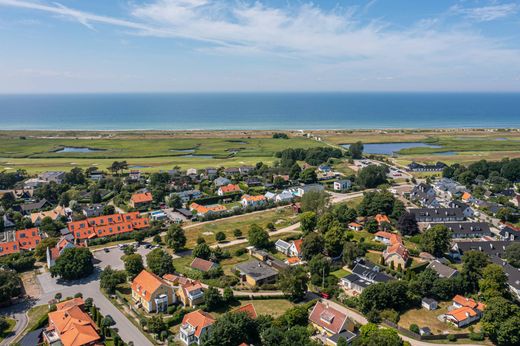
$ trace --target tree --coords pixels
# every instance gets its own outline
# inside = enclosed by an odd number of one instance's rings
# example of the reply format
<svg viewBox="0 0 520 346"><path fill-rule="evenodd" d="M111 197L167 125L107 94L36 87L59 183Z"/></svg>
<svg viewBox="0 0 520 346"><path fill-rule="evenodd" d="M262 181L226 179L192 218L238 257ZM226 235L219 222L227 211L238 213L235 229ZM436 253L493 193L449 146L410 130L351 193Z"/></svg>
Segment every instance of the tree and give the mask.
<svg viewBox="0 0 520 346"><path fill-rule="evenodd" d="M382 184L387 183L387 179L388 167L380 165L370 165L363 168L358 172L357 181L359 185L365 188L374 188Z"/></svg>
<svg viewBox="0 0 520 346"><path fill-rule="evenodd" d="M111 215L116 213L116 210L114 205L108 204L104 206L102 212L103 215Z"/></svg>
<svg viewBox="0 0 520 346"><path fill-rule="evenodd" d="M171 208L176 208L174 209L182 208L183 204L181 198L178 194L173 194L169 196L168 201L168 206Z"/></svg>
<svg viewBox="0 0 520 346"><path fill-rule="evenodd" d="M249 317L245 312L239 313L229 312L219 317L212 326L211 333L206 333L202 340L202 345L207 346L234 346L245 342L250 345L258 339L257 323Z"/></svg>
<svg viewBox="0 0 520 346"><path fill-rule="evenodd" d="M222 296L217 288L210 286L204 293L204 300L206 308L208 311L212 311L219 307L222 304L223 300Z"/></svg>
<svg viewBox="0 0 520 346"><path fill-rule="evenodd" d="M173 265L173 261L172 256L160 248L158 248L153 250L147 255L146 260L148 268L155 274L161 277L166 274L175 272L175 269Z"/></svg>
<svg viewBox="0 0 520 346"><path fill-rule="evenodd" d="M441 257L449 249L451 237L451 232L446 226L442 225L435 225L424 232L421 236L420 244L422 250L431 254L437 257Z"/></svg>
<svg viewBox="0 0 520 346"><path fill-rule="evenodd" d="M330 260L323 255L319 254L312 258L309 262L309 269L311 276L311 282L315 285L319 285L324 286L323 282L325 278L329 275L330 271L330 267L331 265Z"/></svg>
<svg viewBox="0 0 520 346"><path fill-rule="evenodd" d="M164 321L164 319L162 315L154 315L149 319L147 323L148 332L159 335L163 330L167 330L167 326Z"/></svg>
<svg viewBox="0 0 520 346"><path fill-rule="evenodd" d="M89 249L84 247L78 247L76 248L71 248L65 249L61 255L56 259L55 264L50 270L52 277L58 276L66 280L73 280L87 277L94 271L93 260L93 256Z"/></svg>
<svg viewBox="0 0 520 346"><path fill-rule="evenodd" d="M201 258L207 260L210 258L211 254L211 250L209 246L204 242L197 245L195 247L192 252L192 255L195 257Z"/></svg>
<svg viewBox="0 0 520 346"><path fill-rule="evenodd" d="M7 269L0 269L0 302L8 302L11 298L19 296L22 292L22 282L21 280L15 271Z"/></svg>
<svg viewBox="0 0 520 346"><path fill-rule="evenodd" d="M356 259L365 255L365 250L362 246L361 248L358 243L351 242L347 242L344 244L343 251L343 261L347 266L352 267Z"/></svg>
<svg viewBox="0 0 520 346"><path fill-rule="evenodd" d="M300 175L300 180L307 184L316 183L317 181L317 176L316 172L314 168L306 168Z"/></svg>
<svg viewBox="0 0 520 346"><path fill-rule="evenodd" d="M165 236L165 241L169 248L171 248L175 251L177 251L183 248L186 244L186 238L185 233L181 226L177 224L172 224L168 229Z"/></svg>
<svg viewBox="0 0 520 346"><path fill-rule="evenodd" d="M463 268L461 274L464 280L463 281L464 291L470 293L478 291L478 283L482 276L482 271L484 267L486 267L489 262L489 257L484 253L479 251L475 251L466 251L462 257Z"/></svg>
<svg viewBox="0 0 520 346"><path fill-rule="evenodd" d="M243 235L241 230L239 229L234 229L233 232L233 234L235 238L239 238L243 236L241 235Z"/></svg>
<svg viewBox="0 0 520 346"><path fill-rule="evenodd" d="M231 287L225 287L223 291L223 300L228 304L234 301L235 300L234 293Z"/></svg>
<svg viewBox="0 0 520 346"><path fill-rule="evenodd" d="M226 240L226 234L224 232L220 231L215 234L215 238L217 242L222 242Z"/></svg>
<svg viewBox="0 0 520 346"><path fill-rule="evenodd" d="M134 230L133 235L134 240L140 243L145 240L146 235L142 232L137 231L136 233Z"/></svg>
<svg viewBox="0 0 520 346"><path fill-rule="evenodd" d="M113 270L109 264L101 273L100 276L100 287L105 290L108 294L112 294L116 291L117 285L124 283L126 280L126 273L121 270Z"/></svg>
<svg viewBox="0 0 520 346"><path fill-rule="evenodd" d="M311 211L307 211L309 212L305 212L300 215L300 227L304 234L311 232L316 228L317 222L316 213Z"/></svg>
<svg viewBox="0 0 520 346"><path fill-rule="evenodd" d="M511 265L512 265L518 268L520 267L520 243L518 242L513 242L512 244L507 246L505 250L505 257Z"/></svg>
<svg viewBox="0 0 520 346"><path fill-rule="evenodd" d="M495 342L497 342L498 336L502 325L513 316L518 316L520 313L520 308L506 299L498 296L490 298L487 302L486 307L483 313L482 322L482 330Z"/></svg>
<svg viewBox="0 0 520 346"><path fill-rule="evenodd" d="M304 260L309 260L316 255L322 253L324 249L324 241L320 234L316 233L310 233L303 238L302 247L302 256Z"/></svg>
<svg viewBox="0 0 520 346"><path fill-rule="evenodd" d="M127 272L130 279L131 280L133 280L144 268L143 260L141 255L137 253L133 253L135 254L131 254L123 256L123 260L126 272Z"/></svg>
<svg viewBox="0 0 520 346"><path fill-rule="evenodd" d="M286 294L289 295L289 299L292 301L299 301L303 299L307 291L307 287L308 277L306 271L301 267L289 267L284 269L279 272L278 283L279 288Z"/></svg>
<svg viewBox="0 0 520 346"><path fill-rule="evenodd" d="M336 223L332 225L324 236L324 241L325 249L330 257L335 257L341 254L343 247L345 230L338 222L334 222Z"/></svg>
<svg viewBox="0 0 520 346"><path fill-rule="evenodd" d="M419 233L419 229L418 224L416 220L415 214L410 213L408 212L404 212L399 218L398 220L397 227L401 234L403 235L407 235L412 236Z"/></svg>
<svg viewBox="0 0 520 346"><path fill-rule="evenodd" d="M308 191L302 196L301 201L301 207L304 212L310 211L314 212L318 216L322 215L328 207L329 203L330 196L327 192L323 191Z"/></svg>
<svg viewBox="0 0 520 346"><path fill-rule="evenodd" d="M294 162L294 163L291 167L289 172L289 176L290 180L294 180L292 181L299 179L301 172L302 171L300 165L299 167L298 163Z"/></svg>
<svg viewBox="0 0 520 346"><path fill-rule="evenodd" d="M4 335L4 332L8 329L10 325L7 320L4 316L0 316L0 335Z"/></svg>
<svg viewBox="0 0 520 346"><path fill-rule="evenodd" d="M508 278L501 266L494 264L488 264L482 271L482 278L479 282L479 286L483 296L488 299L492 296L502 296L506 294L508 290Z"/></svg>
<svg viewBox="0 0 520 346"><path fill-rule="evenodd" d="M349 152L350 156L354 159L361 159L364 147L362 142L360 141L359 141L349 145Z"/></svg>
<svg viewBox="0 0 520 346"><path fill-rule="evenodd" d="M374 216L377 214L392 215L396 201L395 197L390 192L385 190L380 192L379 191L367 192L363 194L363 199L358 207L358 211L360 215L365 216Z"/></svg>
<svg viewBox="0 0 520 346"><path fill-rule="evenodd" d="M46 258L46 254L47 248L51 249L57 245L59 239L54 237L49 237L41 240L39 244L38 245L37 244L34 252L34 256L36 260L41 261L45 259Z"/></svg>
<svg viewBox="0 0 520 346"><path fill-rule="evenodd" d="M497 334L496 342L498 346L520 345L520 316L516 315L506 320L499 328Z"/></svg>
<svg viewBox="0 0 520 346"><path fill-rule="evenodd" d="M371 218L365 224L365 228L368 232L372 234L377 232L379 228L379 224L378 223L375 219Z"/></svg>
<svg viewBox="0 0 520 346"><path fill-rule="evenodd" d="M269 237L268 233L259 226L256 224L252 224L250 227L248 235L248 240L250 244L256 248L260 249L264 249L268 247L269 245Z"/></svg>

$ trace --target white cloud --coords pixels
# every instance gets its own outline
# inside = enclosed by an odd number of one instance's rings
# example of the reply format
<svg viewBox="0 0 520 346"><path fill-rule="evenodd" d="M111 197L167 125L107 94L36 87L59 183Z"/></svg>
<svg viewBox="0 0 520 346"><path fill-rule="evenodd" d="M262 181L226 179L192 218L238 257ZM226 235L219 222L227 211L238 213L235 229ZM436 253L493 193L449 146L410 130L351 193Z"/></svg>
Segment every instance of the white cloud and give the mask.
<svg viewBox="0 0 520 346"><path fill-rule="evenodd" d="M272 57L271 67L278 62L305 66L310 77L337 81L337 84L350 83L355 86L356 81L376 81L380 83L415 83L425 81L444 82L490 78L502 74L506 76L517 75L520 71L520 49L505 46L499 39L488 37L466 26L447 27L443 21L435 18L420 19L408 27L396 26L384 21L367 19L368 6L360 7L337 8L325 10L311 3L275 8L258 2L252 3L211 0L153 0L145 4L132 4L125 19L100 15L68 8L58 4L45 4L19 0L0 0L0 5L36 10L54 14L76 21L90 28L100 24L126 28L133 35L192 40L201 42L195 49L206 54L241 56L245 55L257 58ZM513 6L494 5L486 7L468 9L460 7L452 7L449 11L480 21L497 19L517 10Z"/></svg>
<svg viewBox="0 0 520 346"><path fill-rule="evenodd" d="M459 5L456 5L451 8L452 13L456 14L460 14L472 20L480 22L484 22L491 21L499 19L504 18L517 13L519 8L518 4L512 3L506 4L500 4L480 7L468 8L463 7Z"/></svg>

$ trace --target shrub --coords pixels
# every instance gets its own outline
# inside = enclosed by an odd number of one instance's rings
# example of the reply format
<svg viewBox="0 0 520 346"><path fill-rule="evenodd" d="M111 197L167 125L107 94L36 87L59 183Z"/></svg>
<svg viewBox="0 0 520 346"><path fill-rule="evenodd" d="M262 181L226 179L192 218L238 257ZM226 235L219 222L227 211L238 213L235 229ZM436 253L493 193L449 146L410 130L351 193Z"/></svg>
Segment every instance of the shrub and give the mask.
<svg viewBox="0 0 520 346"><path fill-rule="evenodd" d="M411 324L409 328L410 330L411 331L417 334L421 333L420 332L419 326L416 324Z"/></svg>
<svg viewBox="0 0 520 346"><path fill-rule="evenodd" d="M482 341L484 340L484 336L483 333L480 333L472 332L469 334L469 338L474 341Z"/></svg>
<svg viewBox="0 0 520 346"><path fill-rule="evenodd" d="M380 317L383 319L386 319L392 322L397 324L399 322L399 318L400 318L399 314L397 311L390 309L386 309L388 310L384 310L380 313Z"/></svg>
<svg viewBox="0 0 520 346"><path fill-rule="evenodd" d="M457 341L457 337L455 335L451 334L450 333L447 337L447 340L451 342L455 342Z"/></svg>

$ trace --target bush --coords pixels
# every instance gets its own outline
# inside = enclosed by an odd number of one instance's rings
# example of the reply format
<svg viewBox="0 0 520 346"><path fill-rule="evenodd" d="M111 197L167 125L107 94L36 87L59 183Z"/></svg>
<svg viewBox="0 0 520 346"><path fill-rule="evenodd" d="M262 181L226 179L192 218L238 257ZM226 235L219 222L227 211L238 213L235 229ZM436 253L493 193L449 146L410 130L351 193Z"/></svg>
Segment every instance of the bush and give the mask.
<svg viewBox="0 0 520 346"><path fill-rule="evenodd" d="M237 249L235 252L235 256L238 257L246 253L248 251L244 248L239 248L241 249Z"/></svg>
<svg viewBox="0 0 520 346"><path fill-rule="evenodd" d="M381 319L386 319L396 324L399 322L400 317L398 312L394 310L390 309L386 309L388 310L383 310L380 314Z"/></svg>
<svg viewBox="0 0 520 346"><path fill-rule="evenodd" d="M411 331L417 334L421 333L420 332L420 329L418 325L416 324L411 324L409 328L410 330Z"/></svg>
<svg viewBox="0 0 520 346"><path fill-rule="evenodd" d="M483 333L480 333L472 332L469 334L469 338L474 341L482 341L484 340L484 336Z"/></svg>
<svg viewBox="0 0 520 346"><path fill-rule="evenodd" d="M457 337L455 335L451 334L450 333L447 337L447 340L451 342L455 342L457 341Z"/></svg>

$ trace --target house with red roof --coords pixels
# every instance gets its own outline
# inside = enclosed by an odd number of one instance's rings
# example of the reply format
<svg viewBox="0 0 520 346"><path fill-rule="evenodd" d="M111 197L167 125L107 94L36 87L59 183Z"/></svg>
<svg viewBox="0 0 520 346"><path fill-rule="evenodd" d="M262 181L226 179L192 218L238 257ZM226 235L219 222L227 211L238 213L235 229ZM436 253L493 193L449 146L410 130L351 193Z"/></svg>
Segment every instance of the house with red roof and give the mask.
<svg viewBox="0 0 520 346"><path fill-rule="evenodd" d="M241 198L241 204L244 208L249 207L254 207L262 205L268 202L264 195L258 195L254 196L248 195L243 195Z"/></svg>
<svg viewBox="0 0 520 346"><path fill-rule="evenodd" d="M84 220L67 222L68 229L76 240L86 240L94 238L98 238L144 229L150 226L148 217L142 216L137 212L130 212L123 214L114 214L88 218Z"/></svg>
<svg viewBox="0 0 520 346"><path fill-rule="evenodd" d="M51 268L55 263L55 262L64 251L69 248L73 248L75 247L74 243L65 237L62 237L55 246L51 248L47 247L46 252L46 256L47 264L48 268Z"/></svg>
<svg viewBox="0 0 520 346"><path fill-rule="evenodd" d="M137 193L132 195L130 201L130 205L134 208L146 208L150 206L153 200L153 195L149 192L145 192L143 193Z"/></svg>
<svg viewBox="0 0 520 346"><path fill-rule="evenodd" d="M382 214L377 214L374 218L378 223L380 226L383 223L391 223L390 219L386 215Z"/></svg>
<svg viewBox="0 0 520 346"><path fill-rule="evenodd" d="M291 246L290 246L288 251L287 256L292 257L296 257L301 258L302 256L302 247L303 239L299 239L291 242Z"/></svg>
<svg viewBox="0 0 520 346"><path fill-rule="evenodd" d="M84 310L84 302L80 297L56 304L56 311L48 313L49 326L42 333L45 344L52 345L75 346L91 346L101 344L101 338L98 332L99 328L89 315Z"/></svg>
<svg viewBox="0 0 520 346"><path fill-rule="evenodd" d="M257 313L255 308L253 304L252 303L248 303L248 304L241 306L231 311L234 313L245 313L252 319L256 319L257 317Z"/></svg>
<svg viewBox="0 0 520 346"><path fill-rule="evenodd" d="M345 332L348 332L353 335L354 327L354 323L348 318L346 314L330 306L328 302L317 302L309 315L309 321L316 330L325 337L329 338L333 338Z"/></svg>
<svg viewBox="0 0 520 346"><path fill-rule="evenodd" d="M168 306L176 302L176 298L174 292L173 287L160 277L144 269L140 274L135 277L131 284L132 294L132 298L136 305L137 306L142 308L149 313L152 312L162 312L166 311Z"/></svg>
<svg viewBox="0 0 520 346"><path fill-rule="evenodd" d="M452 300L452 308L449 312L444 315L444 321L451 323L459 328L466 326L480 319L485 308L485 304L480 302L476 302L474 299L465 297L460 295L455 295Z"/></svg>
<svg viewBox="0 0 520 346"><path fill-rule="evenodd" d="M216 263L201 258L195 257L189 266L193 269L195 269L203 272L207 272L212 269L217 267L218 266Z"/></svg>
<svg viewBox="0 0 520 346"><path fill-rule="evenodd" d="M211 326L215 323L215 319L208 313L201 310L196 310L185 315L182 321L180 329L180 339L183 344L188 346L193 345L201 345L201 338L206 334L210 332Z"/></svg>
<svg viewBox="0 0 520 346"><path fill-rule="evenodd" d="M21 251L27 251L34 250L39 243L41 242L42 238L40 232L38 228L31 228L27 229L12 231L6 231L0 233L0 256L8 255L14 253L18 253Z"/></svg>
<svg viewBox="0 0 520 346"><path fill-rule="evenodd" d="M407 262L409 258L409 253L406 247L401 243L394 243L386 248L383 253L383 257L386 265L390 265L394 268L398 268L400 266L403 270L406 266Z"/></svg>
<svg viewBox="0 0 520 346"><path fill-rule="evenodd" d="M222 186L217 190L217 194L220 196L223 196L227 194L236 193L240 193L241 191L239 185L233 184L229 184Z"/></svg>

